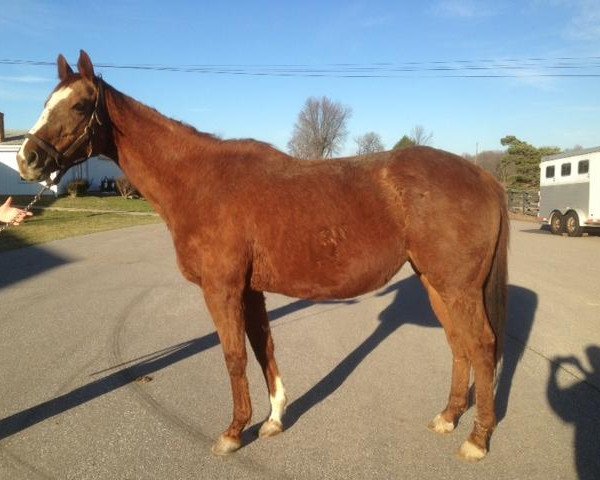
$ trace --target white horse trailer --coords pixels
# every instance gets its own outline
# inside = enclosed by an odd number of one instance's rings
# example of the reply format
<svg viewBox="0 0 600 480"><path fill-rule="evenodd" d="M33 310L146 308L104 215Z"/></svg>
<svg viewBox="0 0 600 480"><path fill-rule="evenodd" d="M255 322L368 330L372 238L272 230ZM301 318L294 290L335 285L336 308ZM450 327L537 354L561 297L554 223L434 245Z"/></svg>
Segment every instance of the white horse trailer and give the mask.
<svg viewBox="0 0 600 480"><path fill-rule="evenodd" d="M600 228L600 146L566 153L543 157L540 167L540 194L538 219L543 223L549 224L551 232L559 235L564 232L573 237L581 236L586 228Z"/></svg>

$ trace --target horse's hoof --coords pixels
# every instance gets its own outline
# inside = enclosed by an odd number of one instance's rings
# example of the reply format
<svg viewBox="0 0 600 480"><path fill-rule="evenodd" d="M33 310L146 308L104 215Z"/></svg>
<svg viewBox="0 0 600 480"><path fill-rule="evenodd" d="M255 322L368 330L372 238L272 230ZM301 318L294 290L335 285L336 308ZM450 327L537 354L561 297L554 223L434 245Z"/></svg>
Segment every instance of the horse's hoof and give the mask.
<svg viewBox="0 0 600 480"><path fill-rule="evenodd" d="M475 462L480 460L484 458L487 454L487 450L483 448L479 447L467 439L461 446L458 452L458 456L463 460L470 462Z"/></svg>
<svg viewBox="0 0 600 480"><path fill-rule="evenodd" d="M437 433L444 434L450 433L454 430L455 426L452 422L449 422L444 419L440 413L428 424L428 428L432 431Z"/></svg>
<svg viewBox="0 0 600 480"><path fill-rule="evenodd" d="M263 438L275 436L283 431L283 427L282 423L276 420L269 419L263 423L259 431L259 438Z"/></svg>
<svg viewBox="0 0 600 480"><path fill-rule="evenodd" d="M227 455L237 450L241 447L241 441L237 439L221 434L218 439L213 445L211 449L212 453L219 456Z"/></svg>

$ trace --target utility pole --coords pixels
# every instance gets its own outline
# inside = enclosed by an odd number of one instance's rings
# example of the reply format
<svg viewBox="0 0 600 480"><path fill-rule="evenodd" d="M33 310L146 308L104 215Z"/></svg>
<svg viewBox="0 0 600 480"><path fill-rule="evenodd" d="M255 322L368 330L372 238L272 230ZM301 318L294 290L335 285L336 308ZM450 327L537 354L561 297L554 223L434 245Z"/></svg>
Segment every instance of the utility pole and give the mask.
<svg viewBox="0 0 600 480"><path fill-rule="evenodd" d="M5 139L4 119L4 115L1 111L0 114L0 143L4 141Z"/></svg>

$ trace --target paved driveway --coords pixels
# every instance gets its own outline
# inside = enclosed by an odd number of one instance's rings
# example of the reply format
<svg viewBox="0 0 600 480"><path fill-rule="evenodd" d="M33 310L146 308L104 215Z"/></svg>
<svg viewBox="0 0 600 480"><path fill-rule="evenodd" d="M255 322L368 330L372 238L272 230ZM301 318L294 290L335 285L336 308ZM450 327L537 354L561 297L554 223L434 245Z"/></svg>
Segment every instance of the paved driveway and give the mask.
<svg viewBox="0 0 600 480"><path fill-rule="evenodd" d="M498 402L501 418L487 458L477 465L464 464L453 455L471 429L473 408L466 414L453 435L436 436L424 426L444 405L449 383L450 357L444 334L432 314L422 288L407 267L386 288L352 301L314 304L277 295L268 296L277 356L291 403L284 421L288 430L274 439L256 440L256 430L269 408L264 382L256 362L251 361L249 370L255 422L244 438L246 446L227 459L210 455L211 442L229 422L231 413L229 383L217 338L199 290L180 278L165 226L153 225L97 234L0 254L0 478L117 479L268 478L358 478L543 479L600 478L600 237L561 238L539 231L535 224L512 222L510 314L504 370L499 383Z"/></svg>

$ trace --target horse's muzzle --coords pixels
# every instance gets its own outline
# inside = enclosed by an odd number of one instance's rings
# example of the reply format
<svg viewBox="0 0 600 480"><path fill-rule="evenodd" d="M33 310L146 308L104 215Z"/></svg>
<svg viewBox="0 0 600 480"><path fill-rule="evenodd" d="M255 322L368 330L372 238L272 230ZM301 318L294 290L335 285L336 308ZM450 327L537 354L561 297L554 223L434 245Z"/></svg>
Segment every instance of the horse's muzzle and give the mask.
<svg viewBox="0 0 600 480"><path fill-rule="evenodd" d="M48 156L43 152L38 151L34 148L27 148L27 142L26 140L17 154L17 162L21 178L27 181L41 181L47 179L49 175L48 168Z"/></svg>

